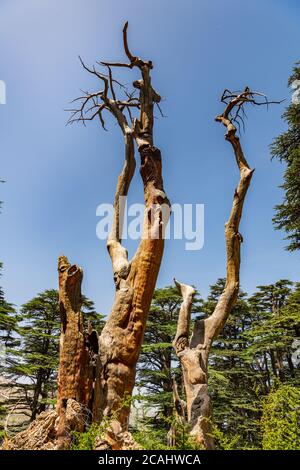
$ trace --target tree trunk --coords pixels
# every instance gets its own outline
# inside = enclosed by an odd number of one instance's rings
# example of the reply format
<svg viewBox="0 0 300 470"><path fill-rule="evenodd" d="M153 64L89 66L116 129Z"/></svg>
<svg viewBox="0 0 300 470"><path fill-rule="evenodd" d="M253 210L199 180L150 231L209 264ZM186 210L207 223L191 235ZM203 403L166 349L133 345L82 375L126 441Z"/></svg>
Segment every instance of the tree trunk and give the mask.
<svg viewBox="0 0 300 470"><path fill-rule="evenodd" d="M116 291L114 303L109 317L99 339L99 356L93 413L93 421L100 421L103 416L109 416L118 422L122 431L127 431L130 408L130 399L135 382L136 366L142 344L146 322L162 258L164 246L164 230L169 216L170 204L163 189L161 152L153 143L153 106L160 101L160 97L152 87L150 73L153 63L143 61L129 52L127 41L127 23L123 31L124 48L130 64L103 64L108 67L110 80L105 79L105 89L102 99L106 107L116 119L121 129L124 138L125 152L125 160L123 169L119 177L115 195L113 226L107 241L107 246L112 264ZM128 259L128 254L121 242L123 214L122 198L127 196L135 168L134 145L136 144L141 160L140 172L143 183L145 207L142 238L138 248L130 262ZM115 98L111 69L114 66L138 67L142 78L132 83L139 93L138 103L139 117L131 121L131 127L124 112L124 106ZM110 90L113 100L107 95Z"/></svg>
<svg viewBox="0 0 300 470"><path fill-rule="evenodd" d="M234 193L232 208L229 219L225 226L225 233L227 262L226 269L227 273L225 286L212 315L205 320L195 321L193 335L189 340L190 312L195 291L193 287L175 281L177 287L182 294L183 300L180 310L176 334L173 345L182 367L187 405L188 422L190 427L190 433L198 443L209 450L214 448L214 443L211 420L211 403L208 391L208 358L213 340L222 330L230 313L236 302L239 290L240 254L240 246L243 240L239 232L239 228L244 202L253 173L246 160L230 113L236 108L235 119L243 105L248 101L253 103L253 95L247 87L243 93L236 95L228 91L230 100L228 104L225 90L221 101L227 104L225 111L220 115L216 117L216 121L222 123L227 129L225 139L231 143L240 175L239 183Z"/></svg>
<svg viewBox="0 0 300 470"><path fill-rule="evenodd" d="M174 377L172 381L172 385L174 408L174 418L171 425L170 429L167 435L167 442L169 447L175 447L178 442L178 433L185 432L185 427L187 423L186 406L186 402L180 399L177 384ZM178 429L178 426L182 428L183 429Z"/></svg>
<svg viewBox="0 0 300 470"><path fill-rule="evenodd" d="M85 424L91 421L91 412L93 393L93 375L92 352L87 346L83 326L83 320L81 312L82 299L81 292L81 286L83 275L82 269L75 265L71 265L65 256L61 256L58 261L59 281L59 301L61 320L61 326L59 360L57 403L57 413L59 417L56 435L58 439L62 441L67 446L70 440L69 430L66 424L66 413L69 400L74 400L80 405L81 411L81 416L78 422L78 431L83 431Z"/></svg>
<svg viewBox="0 0 300 470"><path fill-rule="evenodd" d="M283 359L283 353L281 349L277 348L276 347L275 353L276 351L276 363L278 372L278 376L280 380L283 383L285 381L285 377Z"/></svg>
<svg viewBox="0 0 300 470"><path fill-rule="evenodd" d="M286 354L288 364L291 377L294 378L295 376L295 370L293 362L291 353L290 352L289 350Z"/></svg>
<svg viewBox="0 0 300 470"><path fill-rule="evenodd" d="M205 336L204 321L195 321L193 335L189 342L189 332L191 309L195 290L193 287L174 281L181 294L183 299L179 314L177 330L173 345L180 362L182 370L186 398L187 418L190 434L199 445L209 450L214 449L214 442L212 433L211 418L211 402L208 390L208 376L207 372L208 360L208 353L204 346L205 341L204 336Z"/></svg>
<svg viewBox="0 0 300 470"><path fill-rule="evenodd" d="M81 285L83 274L82 269L75 265L71 265L65 256L61 256L58 261L59 283L59 301L61 320L57 401L56 409L43 412L32 422L29 428L18 434L6 443L5 448L15 450L57 450L70 448L72 431L81 432L85 430L85 426L91 422L94 390L95 368L94 364L98 354L98 336L95 341L90 340L97 334L89 329L84 333L81 309L82 298L81 293Z"/></svg>
<svg viewBox="0 0 300 470"><path fill-rule="evenodd" d="M273 349L272 348L269 352L271 361L271 365L274 376L277 377L277 370L275 357L275 353Z"/></svg>

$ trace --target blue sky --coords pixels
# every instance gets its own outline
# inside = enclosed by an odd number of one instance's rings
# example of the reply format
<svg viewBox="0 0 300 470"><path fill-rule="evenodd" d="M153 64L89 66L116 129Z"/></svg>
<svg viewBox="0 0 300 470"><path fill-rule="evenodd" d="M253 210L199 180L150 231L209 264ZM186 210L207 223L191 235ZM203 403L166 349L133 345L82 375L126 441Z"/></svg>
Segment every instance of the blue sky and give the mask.
<svg viewBox="0 0 300 470"><path fill-rule="evenodd" d="M0 222L0 258L4 263L2 283L9 300L20 305L42 290L57 287L57 256L63 253L85 269L83 292L94 300L99 311L108 314L113 300L114 288L110 262L104 242L96 239L96 206L112 201L117 177L123 158L122 138L118 128L111 123L106 134L96 122L84 128L78 125L66 127L68 101L78 96L80 88L95 90L98 84L80 67L78 53L90 64L100 59L119 60L123 58L121 32L124 21L129 20L129 38L132 50L138 55L154 61L153 84L164 99L162 105L166 117L155 121L155 144L162 149L165 188L172 203L205 203L205 245L201 251L184 251L184 241L168 240L157 286L170 284L174 276L186 282L195 284L203 295L207 294L209 285L225 274L224 228L238 176L229 145L223 140L224 130L213 119L223 109L218 99L224 88L239 89L248 86L266 92L271 99L290 99L287 80L295 61L299 60L300 28L300 2L291 0L126 0L0 0L0 25L1 58L0 77L7 85L7 104L0 106L1 152L0 176L7 181L0 187L0 199L4 201ZM281 120L284 104L268 110L260 108L249 110L246 130L242 142L250 165L256 168L246 205L241 230L243 236L241 278L242 287L252 293L257 284L270 283L280 278L298 279L299 254L284 251L283 233L274 231L272 224L273 208L282 198L281 182L284 169L280 163L270 161L269 144L286 126ZM138 171L131 187L130 202L142 202L141 183Z"/></svg>

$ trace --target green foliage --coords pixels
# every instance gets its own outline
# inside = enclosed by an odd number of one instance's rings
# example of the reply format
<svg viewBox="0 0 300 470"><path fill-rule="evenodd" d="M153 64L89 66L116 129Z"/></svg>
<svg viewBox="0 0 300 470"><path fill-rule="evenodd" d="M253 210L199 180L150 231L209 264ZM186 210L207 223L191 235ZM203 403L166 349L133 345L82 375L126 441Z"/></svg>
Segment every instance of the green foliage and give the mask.
<svg viewBox="0 0 300 470"><path fill-rule="evenodd" d="M101 425L94 423L90 425L90 426L86 431L81 433L79 432L73 432L72 435L73 441L72 445L71 450L93 450L96 438L100 435L103 434L103 426L101 422Z"/></svg>
<svg viewBox="0 0 300 470"><path fill-rule="evenodd" d="M2 288L0 285L0 343L2 347L15 347L18 343L14 335L15 330L16 332L17 323L18 317L17 319L16 311L13 305L5 300L4 293ZM0 261L0 274L1 276L2 264ZM1 371L1 365L0 368Z"/></svg>
<svg viewBox="0 0 300 470"><path fill-rule="evenodd" d="M294 284L288 280L282 279L273 284L259 287L251 297L240 290L237 303L231 313L223 330L214 342L209 359L209 387L212 400L214 434L217 448L222 450L241 449L262 449L262 429L260 423L262 412L262 398L268 396L274 385L279 381L295 386L299 383L299 373L293 352L293 344L300 332L300 283ZM146 380L142 383L140 398L149 411L148 416L137 419L135 437L144 449L168 449L166 437L173 418L172 387L170 378L174 373L180 386L182 382L181 371L171 350L171 360L167 363L160 362L174 337L181 300L172 288L156 290L150 315L149 332L145 343L140 367L145 367L145 372L139 377ZM224 279L220 279L213 285L206 301L196 304L194 316L202 318L211 314L224 287ZM178 448L189 448L184 436L189 436L185 428L182 432L183 439L179 439ZM168 340L164 335L167 330L169 336ZM179 391L183 397L184 393L181 387ZM173 307L174 299L178 303ZM167 403L169 409L164 408ZM170 308L172 317L168 312Z"/></svg>
<svg viewBox="0 0 300 470"><path fill-rule="evenodd" d="M282 385L272 390L268 396L263 399L262 407L263 411L261 422L263 450L300 450L300 390L290 385Z"/></svg>
<svg viewBox="0 0 300 470"><path fill-rule="evenodd" d="M173 448L166 445L166 432L165 428L160 427L156 429L153 427L151 422L151 426L146 426L141 430L137 430L132 433L133 437L143 450L169 450Z"/></svg>
<svg viewBox="0 0 300 470"><path fill-rule="evenodd" d="M282 382L289 380L295 379L297 375L292 359L292 345L300 330L300 291L298 283L292 291L292 283L288 280L279 280L274 285L258 286L258 292L252 296L249 300L253 314L253 320L250 328L243 334L248 343L247 351L244 356L248 363L256 363L260 364L260 369L265 385L266 391L269 392L272 385L277 378Z"/></svg>
<svg viewBox="0 0 300 470"><path fill-rule="evenodd" d="M225 433L227 432L221 431L215 424L213 431L215 442L216 449L221 450L237 450L241 449L241 438L242 437L237 434Z"/></svg>
<svg viewBox="0 0 300 470"><path fill-rule="evenodd" d="M287 249L291 251L300 249L300 104L295 104L291 103L288 107L283 115L283 119L288 123L288 130L276 138L271 146L271 155L286 163L286 169L284 175L284 181L282 187L284 190L284 197L283 202L275 207L275 215L273 221L276 229L283 229L287 234L286 238L289 242ZM297 63L289 80L289 86L295 80L300 80L300 68L299 63Z"/></svg>
<svg viewBox="0 0 300 470"><path fill-rule="evenodd" d="M203 447L198 444L189 434L189 428L187 424L178 419L176 415L173 414L168 417L161 415L160 422L164 422L164 426L159 426L155 428L152 421L144 422L142 428L135 429L132 433L135 440L144 450L170 450L174 449L187 450L203 450ZM168 446L167 441L167 430L171 429L172 428L176 435L176 446Z"/></svg>

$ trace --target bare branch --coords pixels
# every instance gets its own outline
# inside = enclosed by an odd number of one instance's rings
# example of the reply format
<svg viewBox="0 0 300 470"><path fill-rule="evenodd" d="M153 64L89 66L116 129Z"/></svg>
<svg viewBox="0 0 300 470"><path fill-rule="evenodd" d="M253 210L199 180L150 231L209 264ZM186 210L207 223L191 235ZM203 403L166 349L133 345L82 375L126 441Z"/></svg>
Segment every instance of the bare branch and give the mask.
<svg viewBox="0 0 300 470"><path fill-rule="evenodd" d="M128 26L128 22L127 20L123 28L123 39L124 49L127 56L130 62L131 63L132 63L136 62L137 58L138 57L133 56L130 51L128 45L127 34Z"/></svg>
<svg viewBox="0 0 300 470"><path fill-rule="evenodd" d="M93 67L93 69L88 68L85 64L80 56L79 55L79 59L84 69L88 71L89 73L93 74L98 77L98 78L104 82L104 89L103 93L104 97L107 97L109 86L107 78L102 74L96 71L95 67Z"/></svg>
<svg viewBox="0 0 300 470"><path fill-rule="evenodd" d="M122 67L133 68L133 64L122 63L116 62L107 62L101 61L101 65L113 67Z"/></svg>

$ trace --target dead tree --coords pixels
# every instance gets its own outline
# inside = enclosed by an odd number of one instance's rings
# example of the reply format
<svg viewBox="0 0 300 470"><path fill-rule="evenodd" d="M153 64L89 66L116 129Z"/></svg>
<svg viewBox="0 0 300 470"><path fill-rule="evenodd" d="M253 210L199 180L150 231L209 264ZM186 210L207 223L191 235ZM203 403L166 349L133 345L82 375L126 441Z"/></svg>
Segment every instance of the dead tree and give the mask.
<svg viewBox="0 0 300 470"><path fill-rule="evenodd" d="M135 380L136 366L143 338L148 313L162 258L164 246L164 233L170 212L170 205L163 187L161 152L153 143L154 106L159 107L160 97L151 84L152 62L143 60L131 54L127 44L127 22L123 29L123 43L128 62L124 63L99 62L98 65L105 67L107 74L86 66L80 58L83 67L101 82L102 89L94 93L87 92L73 101L80 104L78 109L73 109L68 123L92 121L97 117L105 130L104 112L108 112L116 119L124 139L124 165L118 179L115 195L113 224L107 242L107 247L111 260L116 291L112 310L98 341L93 331L84 332L81 313L81 291L82 271L77 265L71 266L66 257L59 258L59 287L61 320L60 359L58 383L57 409L41 414L24 433L19 434L6 445L9 449L50 449L67 448L70 444L70 430L82 431L88 421L99 422L105 417L112 418L107 433L107 439L100 436L94 447L98 449L137 448L127 430L130 407L127 398L131 397ZM123 198L127 196L136 165L134 153L136 146L140 156L140 172L143 184L145 207L142 237L133 258L129 261L127 251L122 244ZM135 68L140 72L141 78L133 82L133 88L131 92L113 77L112 70L120 67ZM116 95L116 87L120 88L121 98Z"/></svg>
<svg viewBox="0 0 300 470"><path fill-rule="evenodd" d="M70 122L83 122L99 118L101 125L105 129L104 113L108 112L115 118L121 130L124 140L125 155L123 169L119 176L115 196L113 225L107 241L107 247L111 259L116 292L113 306L109 317L99 339L99 354L93 411L93 421L100 421L103 416L109 416L117 412L121 429L126 430L128 425L129 406L122 406L125 398L131 396L135 380L136 366L143 338L148 313L162 258L164 246L164 229L168 220L170 205L163 188L161 152L154 144L153 136L154 108L156 104L159 108L160 96L152 87L151 78L152 62L143 60L133 55L129 49L127 39L127 22L123 30L123 43L128 62L124 63L99 62L98 65L106 68L107 73L104 74L95 68L89 68L81 61L84 68L98 79L104 85L100 91L93 93L86 93L75 101L80 102L80 106L72 111ZM143 183L145 207L142 238L136 252L130 261L121 240L123 212L122 198L127 196L136 165L134 151L136 146L140 156L140 172ZM141 78L133 82L133 91L129 91L113 77L112 69L125 68L135 68L140 72ZM116 87L120 88L121 98L117 98Z"/></svg>
<svg viewBox="0 0 300 470"><path fill-rule="evenodd" d="M173 419L170 429L167 435L167 442L169 447L175 447L178 440L178 426L180 431L184 430L187 422L186 419L186 402L180 398L178 391L178 387L175 378L173 377L172 383L174 408Z"/></svg>
<svg viewBox="0 0 300 470"><path fill-rule="evenodd" d="M90 328L84 332L83 319L81 311L82 300L81 291L81 286L83 275L82 269L76 265L71 265L65 256L60 256L58 262L59 288L59 301L61 324L58 379L57 403L56 410L49 410L41 413L31 424L28 429L20 433L5 443L4 448L15 450L56 450L69 448L72 440L72 431L83 432L92 419L95 373L95 361L98 351L91 340L97 332Z"/></svg>
<svg viewBox="0 0 300 470"><path fill-rule="evenodd" d="M177 331L173 345L181 364L183 374L187 404L187 412L191 435L195 438L198 443L208 449L213 449L214 445L211 423L211 403L208 391L208 358L213 340L222 330L231 311L236 302L239 290L240 258L240 249L243 239L239 231L239 227L245 199L254 170L249 167L242 149L235 124L244 126L245 104L249 103L253 105L267 105L274 102L269 102L263 94L251 91L247 86L244 91L240 93L225 90L220 101L226 105L223 113L217 116L215 120L223 124L226 129L225 138L232 146L240 176L238 185L234 193L231 213L225 227L226 255L227 259L226 266L226 281L224 289L211 316L206 319L195 321L191 339L189 334L190 324L190 315L194 292L193 287L175 281L176 285L181 293L183 298L178 320Z"/></svg>

